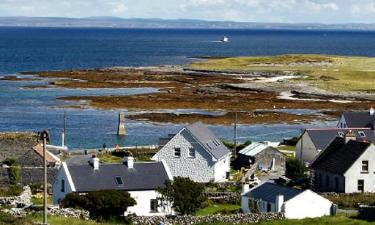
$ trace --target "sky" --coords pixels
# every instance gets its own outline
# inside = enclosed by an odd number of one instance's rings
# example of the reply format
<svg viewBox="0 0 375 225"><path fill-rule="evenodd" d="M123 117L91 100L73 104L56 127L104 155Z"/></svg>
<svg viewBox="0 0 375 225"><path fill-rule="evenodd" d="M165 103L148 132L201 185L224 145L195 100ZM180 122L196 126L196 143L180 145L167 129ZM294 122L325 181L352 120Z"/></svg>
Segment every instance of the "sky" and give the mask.
<svg viewBox="0 0 375 225"><path fill-rule="evenodd" d="M340 23L375 23L375 0L0 0L0 16L26 16L49 17L72 17L76 18L98 16L110 16L126 18L151 18L174 19L196 19L216 21L268 22L293 23L323 23L327 24Z"/></svg>

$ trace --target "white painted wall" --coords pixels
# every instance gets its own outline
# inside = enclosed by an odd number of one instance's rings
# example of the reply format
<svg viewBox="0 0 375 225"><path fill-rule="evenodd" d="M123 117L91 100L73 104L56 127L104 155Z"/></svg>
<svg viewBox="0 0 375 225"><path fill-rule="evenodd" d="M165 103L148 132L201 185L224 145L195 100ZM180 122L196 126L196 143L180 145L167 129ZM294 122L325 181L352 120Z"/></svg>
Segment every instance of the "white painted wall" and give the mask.
<svg viewBox="0 0 375 225"><path fill-rule="evenodd" d="M243 195L241 197L241 209L243 213L249 213L251 212L249 206L249 198L247 196Z"/></svg>
<svg viewBox="0 0 375 225"><path fill-rule="evenodd" d="M285 213L285 217L289 219L297 219L312 218L325 216L329 216L331 213L332 202L311 191L312 190L306 190L306 191L285 202L283 208Z"/></svg>
<svg viewBox="0 0 375 225"><path fill-rule="evenodd" d="M375 146L372 144L361 156L348 170L344 175L345 177L345 193L353 193L358 192L358 180L363 179L365 184L364 188L365 188L364 192L375 192ZM369 161L369 172L367 173L363 173L362 170L362 161L367 161L365 160Z"/></svg>
<svg viewBox="0 0 375 225"><path fill-rule="evenodd" d="M304 133L296 145L296 159L297 159L303 163L306 164L306 163L311 164L316 157L319 153L320 151L317 149L316 148L307 132L304 132Z"/></svg>
<svg viewBox="0 0 375 225"><path fill-rule="evenodd" d="M215 169L215 159L204 149L202 147L185 129L183 129L171 139L152 159L158 161L165 160L171 172L174 177L180 176L183 177L187 177L194 181L199 182L205 182L214 181L218 178L222 176L220 172L215 173L215 170L217 169L221 170L223 166L219 166ZM174 157L174 151L175 147L179 147L181 150L181 157ZM189 157L189 148L195 148L195 157L193 158ZM224 171L221 172L225 173Z"/></svg>
<svg viewBox="0 0 375 225"><path fill-rule="evenodd" d="M337 128L347 128L347 123L346 125L345 117L342 115L337 125Z"/></svg>
<svg viewBox="0 0 375 225"><path fill-rule="evenodd" d="M151 199L156 199L161 196L154 190L151 190L147 191L129 191L130 196L135 199L137 203L135 206L129 207L125 213L125 215L130 214L135 214L138 216L156 216L173 215L174 213L171 207L170 206L158 207L158 208L157 212L151 212Z"/></svg>
<svg viewBox="0 0 375 225"><path fill-rule="evenodd" d="M52 189L53 189L53 204L58 205L60 200L61 200L68 194L75 191L74 185L70 176L70 174L67 168L67 166L65 162L63 162L61 167L60 168L56 177L55 177ZM61 180L64 179L65 183L65 192L61 192Z"/></svg>
<svg viewBox="0 0 375 225"><path fill-rule="evenodd" d="M222 182L227 180L227 176L226 178L227 172L230 172L230 161L231 153L229 153L229 154L225 156L217 162L215 163L214 168L214 178L215 176L214 182Z"/></svg>

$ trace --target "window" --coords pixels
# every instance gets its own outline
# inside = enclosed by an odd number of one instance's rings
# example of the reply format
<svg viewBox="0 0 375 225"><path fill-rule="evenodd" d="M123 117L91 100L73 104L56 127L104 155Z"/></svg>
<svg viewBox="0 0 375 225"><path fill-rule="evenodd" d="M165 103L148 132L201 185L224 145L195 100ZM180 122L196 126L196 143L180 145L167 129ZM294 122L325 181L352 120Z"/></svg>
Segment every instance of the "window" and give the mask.
<svg viewBox="0 0 375 225"><path fill-rule="evenodd" d="M364 180L358 180L358 191L360 192L364 192Z"/></svg>
<svg viewBox="0 0 375 225"><path fill-rule="evenodd" d="M118 177L115 177L116 184L119 185L123 185L123 181L121 177L117 176Z"/></svg>
<svg viewBox="0 0 375 225"><path fill-rule="evenodd" d="M267 212L271 212L271 204L269 203L267 203Z"/></svg>
<svg viewBox="0 0 375 225"><path fill-rule="evenodd" d="M369 161L365 160L367 161L362 161L362 172L368 172L369 170Z"/></svg>
<svg viewBox="0 0 375 225"><path fill-rule="evenodd" d="M339 181L338 177L335 177L335 191L337 191L338 193L339 189Z"/></svg>
<svg viewBox="0 0 375 225"><path fill-rule="evenodd" d="M174 151L174 156L176 157L180 157L181 155L181 149L179 148L175 148Z"/></svg>
<svg viewBox="0 0 375 225"><path fill-rule="evenodd" d="M342 132L338 132L339 137L343 137L341 138L345 137L344 133Z"/></svg>
<svg viewBox="0 0 375 225"><path fill-rule="evenodd" d="M189 157L194 158L195 158L195 149L193 148L189 148L189 155L188 153Z"/></svg>
<svg viewBox="0 0 375 225"><path fill-rule="evenodd" d="M328 175L326 175L326 187L329 187L330 185L330 179Z"/></svg>
<svg viewBox="0 0 375 225"><path fill-rule="evenodd" d="M61 181L61 192L65 192L65 181L63 178Z"/></svg>
<svg viewBox="0 0 375 225"><path fill-rule="evenodd" d="M363 131L359 131L358 133L360 137L366 137L365 133Z"/></svg>
<svg viewBox="0 0 375 225"><path fill-rule="evenodd" d="M151 199L150 202L150 211L153 212L157 212L158 204L157 199Z"/></svg>

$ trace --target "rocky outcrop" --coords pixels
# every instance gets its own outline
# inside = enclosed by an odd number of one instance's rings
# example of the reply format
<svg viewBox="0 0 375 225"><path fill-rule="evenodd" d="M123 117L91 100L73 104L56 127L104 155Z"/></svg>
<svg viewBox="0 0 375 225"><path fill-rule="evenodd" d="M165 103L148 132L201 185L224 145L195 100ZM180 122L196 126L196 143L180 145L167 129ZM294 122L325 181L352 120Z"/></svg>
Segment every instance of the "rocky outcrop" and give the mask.
<svg viewBox="0 0 375 225"><path fill-rule="evenodd" d="M137 217L131 218L134 224L145 225L166 224L164 225L170 224L189 225L203 223L212 223L219 222L231 224L244 224L257 223L261 221L277 220L281 220L285 219L284 214L268 213L264 213L262 214L237 214L226 216L222 215L200 216L175 216L163 217L159 216L147 217Z"/></svg>
<svg viewBox="0 0 375 225"><path fill-rule="evenodd" d="M31 205L31 200L32 194L31 190L29 186L26 186L23 188L23 192L18 196L4 197L0 197L0 206L13 206L22 207L26 206Z"/></svg>

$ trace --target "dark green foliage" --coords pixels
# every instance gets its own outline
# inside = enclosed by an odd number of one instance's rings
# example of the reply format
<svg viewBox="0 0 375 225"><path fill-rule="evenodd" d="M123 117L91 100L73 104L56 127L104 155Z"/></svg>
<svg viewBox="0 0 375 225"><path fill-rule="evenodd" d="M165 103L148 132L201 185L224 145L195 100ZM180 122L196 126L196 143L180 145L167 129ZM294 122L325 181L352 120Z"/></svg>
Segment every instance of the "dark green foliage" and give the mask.
<svg viewBox="0 0 375 225"><path fill-rule="evenodd" d="M173 206L176 211L184 215L193 213L198 210L206 199L204 192L205 188L203 184L197 183L193 181L188 178L177 177L172 181L167 181L164 188L158 189L158 192L162 194L161 200L164 202L173 202Z"/></svg>
<svg viewBox="0 0 375 225"><path fill-rule="evenodd" d="M245 143L237 144L236 151L238 152L244 148L252 143L252 141L248 140L247 141L243 142ZM231 150L234 149L234 143L226 140L222 140L223 144L229 149Z"/></svg>
<svg viewBox="0 0 375 225"><path fill-rule="evenodd" d="M34 224L30 218L17 218L5 213L1 212L0 213L0 225L32 225Z"/></svg>
<svg viewBox="0 0 375 225"><path fill-rule="evenodd" d="M8 166L12 166L16 164L16 159L14 158L6 158L2 163Z"/></svg>
<svg viewBox="0 0 375 225"><path fill-rule="evenodd" d="M29 185L31 189L32 194L36 194L42 192L43 192L43 184L40 182L36 183L33 183Z"/></svg>
<svg viewBox="0 0 375 225"><path fill-rule="evenodd" d="M127 209L127 208L136 204L136 201L131 197L129 193L125 191L109 190L103 190L99 191L95 191L91 192L85 195L81 195L78 193L70 193L63 199L61 203L63 207L75 208L79 208L84 209L89 211L92 218L99 220L106 220L119 219Z"/></svg>
<svg viewBox="0 0 375 225"><path fill-rule="evenodd" d="M12 185L6 188L1 188L0 191L0 196L6 197L13 196L17 196L21 194L23 190L23 188L19 185Z"/></svg>
<svg viewBox="0 0 375 225"><path fill-rule="evenodd" d="M12 166L8 168L8 171L9 181L11 185L15 185L19 183L20 181L20 167L18 166Z"/></svg>
<svg viewBox="0 0 375 225"><path fill-rule="evenodd" d="M360 204L365 205L371 205L375 204L375 193L353 193L349 194L343 193L334 193L336 194L328 193L322 193L321 195L339 206L339 208L352 208L350 209L358 208Z"/></svg>
<svg viewBox="0 0 375 225"><path fill-rule="evenodd" d="M306 174L304 173L308 170L307 169L299 160L295 159L288 159L286 162L286 177L287 177L293 180L303 179L306 178Z"/></svg>

